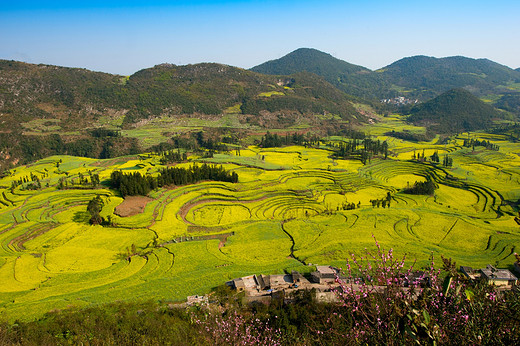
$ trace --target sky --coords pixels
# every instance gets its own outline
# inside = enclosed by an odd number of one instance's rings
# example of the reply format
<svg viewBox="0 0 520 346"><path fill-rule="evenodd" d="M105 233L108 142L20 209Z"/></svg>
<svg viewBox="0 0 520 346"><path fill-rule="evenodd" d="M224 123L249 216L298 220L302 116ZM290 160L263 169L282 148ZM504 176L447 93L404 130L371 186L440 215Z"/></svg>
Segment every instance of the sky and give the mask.
<svg viewBox="0 0 520 346"><path fill-rule="evenodd" d="M516 0L426 0L396 0L326 1L291 0L149 1L60 1L5 1L0 1L0 59L74 67L125 75L162 63L182 65L204 62L216 62L246 68L250 68L266 61L279 58L301 47L314 48L331 54L337 58L372 69L382 68L401 58L416 55L441 57L459 55L475 58L486 58L513 68L520 68L520 1Z"/></svg>

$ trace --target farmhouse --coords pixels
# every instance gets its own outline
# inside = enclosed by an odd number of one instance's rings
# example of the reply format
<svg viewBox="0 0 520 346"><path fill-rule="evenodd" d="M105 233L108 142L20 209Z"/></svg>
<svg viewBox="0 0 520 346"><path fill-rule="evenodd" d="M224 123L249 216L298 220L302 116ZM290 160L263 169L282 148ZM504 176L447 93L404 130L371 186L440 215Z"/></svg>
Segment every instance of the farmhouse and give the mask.
<svg viewBox="0 0 520 346"><path fill-rule="evenodd" d="M506 269L498 269L491 265L487 265L484 269L476 270L470 267L465 266L461 266L460 270L468 279L473 280L481 279L485 280L488 284L492 284L499 287L509 288L518 285L518 280L516 276Z"/></svg>
<svg viewBox="0 0 520 346"><path fill-rule="evenodd" d="M254 291L254 290L258 291L262 289L263 283L264 282L255 275L252 275L248 276L232 280L230 283L231 286L239 292L244 291Z"/></svg>
<svg viewBox="0 0 520 346"><path fill-rule="evenodd" d="M484 279L490 284L494 284L495 286L499 286L512 287L518 285L518 280L516 276L512 274L509 270L505 269L498 269L491 265L487 265L487 267L480 270L483 279Z"/></svg>
<svg viewBox="0 0 520 346"><path fill-rule="evenodd" d="M316 266L316 271L311 273L311 278L312 282L321 284L328 283L334 283L336 279L340 272L339 268L335 268L330 266Z"/></svg>

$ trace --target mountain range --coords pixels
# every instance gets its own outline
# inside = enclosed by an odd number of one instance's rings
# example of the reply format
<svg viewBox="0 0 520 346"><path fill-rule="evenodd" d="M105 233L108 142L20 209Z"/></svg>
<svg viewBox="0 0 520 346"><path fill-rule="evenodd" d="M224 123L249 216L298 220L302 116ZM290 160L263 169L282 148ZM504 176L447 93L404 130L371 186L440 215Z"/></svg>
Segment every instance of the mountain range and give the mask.
<svg viewBox="0 0 520 346"><path fill-rule="evenodd" d="M370 112L399 111L394 105L383 104L378 100L399 97L412 104L440 96L455 88L459 91L443 96L463 105L471 105L471 114L486 114L485 119L500 117L507 113L509 117L520 115L520 72L486 59L474 59L462 57L437 58L422 56L404 58L376 71L346 62L314 49L301 48L279 59L266 62L249 70L221 64L209 63L182 66L163 64L141 70L130 76L115 75L82 69L0 60L0 159L5 161L24 162L55 153L104 157L135 152L138 145L130 140L116 139L91 139L92 130L101 127L111 130L131 129L156 117L199 117L230 114L241 122L261 128L287 128L301 121L323 129L333 127L337 124L360 125L369 121ZM422 123L435 124L438 131L453 131L481 128L490 124L481 117L465 117L464 125L457 129L442 125L462 115L441 98L435 101L435 107L415 108L410 119ZM107 118L123 119L120 123L106 122ZM31 129L35 126L46 129L36 134ZM487 99L487 105L475 98ZM491 105L503 110L499 114Z"/></svg>
<svg viewBox="0 0 520 346"><path fill-rule="evenodd" d="M480 97L490 95L500 95L511 91L511 86L520 83L520 72L486 59L474 59L460 56L441 58L422 56L407 57L397 61L381 69L374 71L337 59L329 54L313 49L301 48L279 59L266 62L250 69L265 74L284 75L302 71L306 71L320 75L332 84L349 94L365 98L388 98L405 95L409 98L416 98L422 101L429 99L454 88L464 88ZM520 93L520 88L516 87L516 91Z"/></svg>

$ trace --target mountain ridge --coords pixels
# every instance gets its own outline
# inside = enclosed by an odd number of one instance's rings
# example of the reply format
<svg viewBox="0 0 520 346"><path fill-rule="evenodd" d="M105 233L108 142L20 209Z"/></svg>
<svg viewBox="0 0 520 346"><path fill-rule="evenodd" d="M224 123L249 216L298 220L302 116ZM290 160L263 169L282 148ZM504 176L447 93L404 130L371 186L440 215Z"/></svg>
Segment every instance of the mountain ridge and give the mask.
<svg viewBox="0 0 520 346"><path fill-rule="evenodd" d="M98 128L114 131L135 129L156 118L175 119L186 117L204 118L209 116L219 118L231 113L234 124L246 124L260 129L287 128L299 122L311 123L315 126L333 126L337 123L346 122L354 124L366 121L366 117L354 107L352 98L316 75L304 72L297 73L291 76L270 76L227 65L212 63L179 66L171 64L161 64L139 71L127 77L82 69L45 65L39 65L0 60L0 170L8 162L25 162L56 154L78 155L101 158L138 153L137 142L131 138L125 142L124 138L111 135L95 139L90 132ZM326 114L334 115L334 121L327 120Z"/></svg>
<svg viewBox="0 0 520 346"><path fill-rule="evenodd" d="M305 71L319 75L339 89L349 94L360 97L367 98L378 98L378 92L386 86L386 83L373 71L365 67L349 63L343 60L338 59L327 53L311 48L300 48L288 54L281 58L268 61L252 68L249 70L260 73L272 75L286 75Z"/></svg>
<svg viewBox="0 0 520 346"><path fill-rule="evenodd" d="M366 98L390 98L404 95L409 98L417 98L423 101L439 95L448 90L455 88L464 88L479 96L509 92L508 86L520 82L520 72L485 58L476 59L459 56L440 58L422 55L402 58L389 65L374 71L358 65L354 65L333 57L329 54L311 48L302 48L294 51L280 58L255 66L251 70L268 74L280 75L294 73L297 69L314 73L320 75L339 89L349 94Z"/></svg>
<svg viewBox="0 0 520 346"><path fill-rule="evenodd" d="M407 93L413 97L424 99L432 98L452 88L464 88L479 96L507 91L506 85L520 82L520 74L515 70L487 59L476 59L459 56L440 58L421 55L403 58L379 70L391 84L401 88L412 89Z"/></svg>

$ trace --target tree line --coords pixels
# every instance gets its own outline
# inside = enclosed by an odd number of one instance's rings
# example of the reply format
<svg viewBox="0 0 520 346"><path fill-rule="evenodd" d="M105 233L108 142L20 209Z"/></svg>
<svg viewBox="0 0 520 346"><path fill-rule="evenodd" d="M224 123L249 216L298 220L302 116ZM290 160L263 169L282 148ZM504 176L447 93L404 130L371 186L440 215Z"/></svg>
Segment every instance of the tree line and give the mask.
<svg viewBox="0 0 520 346"><path fill-rule="evenodd" d="M315 135L311 135L310 133L305 134L298 133L288 134L288 133L284 136L280 136L277 134L271 134L268 130L265 135L261 139L259 146L263 148L278 147L285 145L303 145L305 146L314 145L320 141L319 137Z"/></svg>
<svg viewBox="0 0 520 346"><path fill-rule="evenodd" d="M463 147L471 147L474 151L476 146L482 146L488 149L496 151L499 151L500 147L498 145L494 144L489 141L483 140L482 141L474 139L464 139Z"/></svg>
<svg viewBox="0 0 520 346"><path fill-rule="evenodd" d="M364 165L365 163L370 160L372 156L377 155L384 155L385 160L388 156L389 151L387 141L373 140L369 138L365 138L362 140L353 137L353 139L335 144L333 143L328 143L328 146L333 148L335 151L334 155L336 158L349 159L347 158L359 157Z"/></svg>
<svg viewBox="0 0 520 346"><path fill-rule="evenodd" d="M112 172L111 177L111 187L118 189L123 197L135 195L147 195L150 191L164 186L193 184L204 180L221 181L234 183L238 183L238 173L226 171L221 165L210 165L205 163L200 166L195 164L187 168L171 167L161 169L158 176L154 177L150 175L143 175L137 172L126 174L118 170Z"/></svg>
<svg viewBox="0 0 520 346"><path fill-rule="evenodd" d="M180 150L175 151L171 150L163 152L159 155L161 155L160 163L164 165L165 164L169 164L184 161L188 160L187 159L187 155L185 152L181 154Z"/></svg>

